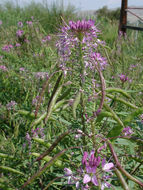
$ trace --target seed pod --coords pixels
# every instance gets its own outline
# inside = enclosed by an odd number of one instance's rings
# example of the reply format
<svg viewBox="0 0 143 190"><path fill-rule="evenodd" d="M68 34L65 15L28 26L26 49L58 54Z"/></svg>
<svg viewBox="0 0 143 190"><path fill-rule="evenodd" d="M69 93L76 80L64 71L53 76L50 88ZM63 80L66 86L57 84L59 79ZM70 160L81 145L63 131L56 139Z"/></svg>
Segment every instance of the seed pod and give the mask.
<svg viewBox="0 0 143 190"><path fill-rule="evenodd" d="M14 173L22 175L23 175L25 174L21 172L9 167L5 166L0 166L0 169L5 171Z"/></svg>
<svg viewBox="0 0 143 190"><path fill-rule="evenodd" d="M114 100L114 101L118 101L124 104L129 107L131 107L132 109L136 109L139 108L135 105L129 102L128 102L125 100L121 98L115 97L111 95L107 94L106 96Z"/></svg>
<svg viewBox="0 0 143 190"><path fill-rule="evenodd" d="M13 159L14 157L6 154L0 153L0 157L3 158Z"/></svg>
<svg viewBox="0 0 143 190"><path fill-rule="evenodd" d="M61 167L62 165L62 161L60 160L56 160L53 164L58 167ZM42 160L46 161L47 162L48 162L53 158L49 156L45 156ZM39 157L41 155L38 153L32 153L33 156Z"/></svg>
<svg viewBox="0 0 143 190"><path fill-rule="evenodd" d="M100 121L105 117L113 117L112 113L108 112L101 112L99 116L98 116L96 121L98 122L102 122Z"/></svg>
<svg viewBox="0 0 143 190"><path fill-rule="evenodd" d="M125 91L119 88L106 88L106 91L110 93L110 92L113 93L111 92L115 92L119 93L128 98L131 98L129 94Z"/></svg>
<svg viewBox="0 0 143 190"><path fill-rule="evenodd" d="M44 139L38 138L32 138L34 141L44 146L44 147L49 148L51 145L51 143L48 143L43 140ZM53 151L53 152L57 152L55 148Z"/></svg>

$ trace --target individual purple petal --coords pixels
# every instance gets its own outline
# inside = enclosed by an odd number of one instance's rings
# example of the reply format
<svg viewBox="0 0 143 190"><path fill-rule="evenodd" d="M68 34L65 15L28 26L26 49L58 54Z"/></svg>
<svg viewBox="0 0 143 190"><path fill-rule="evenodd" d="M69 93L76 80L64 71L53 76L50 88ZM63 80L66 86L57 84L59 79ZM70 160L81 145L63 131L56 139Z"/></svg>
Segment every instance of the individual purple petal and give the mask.
<svg viewBox="0 0 143 190"><path fill-rule="evenodd" d="M65 175L68 176L72 175L72 171L68 168L64 168Z"/></svg>
<svg viewBox="0 0 143 190"><path fill-rule="evenodd" d="M112 185L107 182L103 182L105 183L102 183L101 188L101 190L104 190L104 188L110 188L111 186Z"/></svg>
<svg viewBox="0 0 143 190"><path fill-rule="evenodd" d="M111 170L114 166L114 164L112 163L108 163L104 165L102 169L107 172Z"/></svg>
<svg viewBox="0 0 143 190"><path fill-rule="evenodd" d="M92 167L88 164L86 167L86 172L88 173L92 173ZM95 170L95 172L96 172L96 171Z"/></svg>
<svg viewBox="0 0 143 190"><path fill-rule="evenodd" d="M87 174L86 173L83 179L83 183L86 184L90 182L91 181L91 177Z"/></svg>
<svg viewBox="0 0 143 190"><path fill-rule="evenodd" d="M102 169L106 163L105 157L104 159L103 157L102 164Z"/></svg>
<svg viewBox="0 0 143 190"><path fill-rule="evenodd" d="M105 142L104 145L98 148L97 153L100 153L102 151L100 150L106 149L107 146Z"/></svg>
<svg viewBox="0 0 143 190"><path fill-rule="evenodd" d="M99 166L101 159L101 157L99 155L96 160L96 166Z"/></svg>
<svg viewBox="0 0 143 190"><path fill-rule="evenodd" d="M68 179L68 184L71 184L71 176L69 176Z"/></svg>
<svg viewBox="0 0 143 190"><path fill-rule="evenodd" d="M97 186L98 186L98 181L95 175L94 175L91 180L94 185Z"/></svg>
<svg viewBox="0 0 143 190"><path fill-rule="evenodd" d="M76 183L76 189L79 189L80 188L80 184L78 180Z"/></svg>

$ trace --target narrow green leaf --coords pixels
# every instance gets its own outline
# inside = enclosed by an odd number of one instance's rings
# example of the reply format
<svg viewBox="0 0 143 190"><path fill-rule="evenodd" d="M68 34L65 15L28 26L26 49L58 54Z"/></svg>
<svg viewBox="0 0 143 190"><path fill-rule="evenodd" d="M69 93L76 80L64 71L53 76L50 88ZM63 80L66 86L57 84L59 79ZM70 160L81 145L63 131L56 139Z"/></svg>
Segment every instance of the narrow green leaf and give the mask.
<svg viewBox="0 0 143 190"><path fill-rule="evenodd" d="M72 109L74 118L76 119L76 111L77 107L80 102L81 94L80 90L76 95L76 96L72 105Z"/></svg>

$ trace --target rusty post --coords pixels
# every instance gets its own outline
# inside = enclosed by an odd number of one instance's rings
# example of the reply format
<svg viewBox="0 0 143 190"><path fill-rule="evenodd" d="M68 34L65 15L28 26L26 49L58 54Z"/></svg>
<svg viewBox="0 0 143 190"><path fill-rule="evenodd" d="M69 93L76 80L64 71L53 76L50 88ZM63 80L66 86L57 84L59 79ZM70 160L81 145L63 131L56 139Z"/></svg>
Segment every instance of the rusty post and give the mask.
<svg viewBox="0 0 143 190"><path fill-rule="evenodd" d="M117 32L120 32L120 30L123 34L124 36L126 32L126 28L123 26L126 26L127 22L127 11L126 10L128 6L128 0L122 0L121 7L120 16L119 31Z"/></svg>

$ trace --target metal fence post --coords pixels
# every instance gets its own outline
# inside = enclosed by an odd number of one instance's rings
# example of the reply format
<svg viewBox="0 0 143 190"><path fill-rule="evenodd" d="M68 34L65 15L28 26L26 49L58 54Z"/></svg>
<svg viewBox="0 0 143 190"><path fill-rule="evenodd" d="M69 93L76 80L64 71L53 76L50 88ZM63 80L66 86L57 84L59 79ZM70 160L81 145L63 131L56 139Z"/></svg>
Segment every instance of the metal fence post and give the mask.
<svg viewBox="0 0 143 190"><path fill-rule="evenodd" d="M126 28L124 26L128 25L127 24L127 11L126 10L128 6L128 0L122 0L121 5L120 18L119 29L119 33L121 31L123 34L124 36L126 32Z"/></svg>

